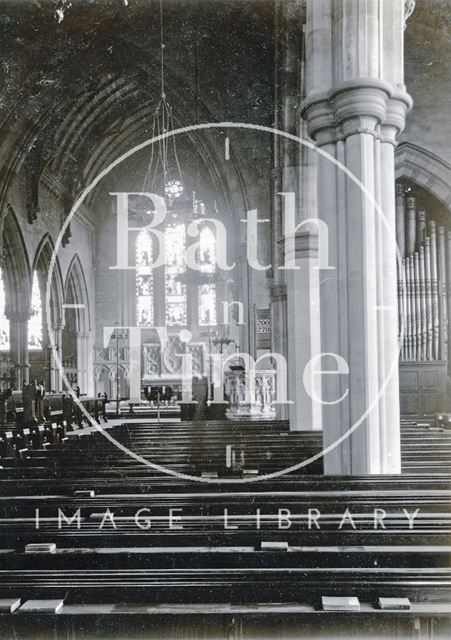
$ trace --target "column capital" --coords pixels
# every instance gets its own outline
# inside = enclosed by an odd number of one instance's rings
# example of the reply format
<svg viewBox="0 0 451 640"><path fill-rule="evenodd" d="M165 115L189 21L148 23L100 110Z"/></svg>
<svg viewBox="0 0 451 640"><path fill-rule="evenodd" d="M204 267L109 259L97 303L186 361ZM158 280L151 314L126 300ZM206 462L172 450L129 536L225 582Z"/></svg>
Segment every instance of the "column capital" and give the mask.
<svg viewBox="0 0 451 640"><path fill-rule="evenodd" d="M394 141L397 135L404 129L405 117L412 105L412 98L403 90L395 89L388 83L382 80L374 78L363 78L343 83L337 88L318 94L312 94L304 100L301 110L303 116L307 122L309 135L320 144L328 144L357 133L368 133L379 137L378 124L383 126L382 136L390 141Z"/></svg>
<svg viewBox="0 0 451 640"><path fill-rule="evenodd" d="M397 136L404 130L407 112L412 108L413 102L411 96L404 91L397 90L393 92L391 97L388 102L385 119L382 125L382 129L381 131L384 141L389 142L396 146L397 142Z"/></svg>
<svg viewBox="0 0 451 640"><path fill-rule="evenodd" d="M286 237L286 253L288 260L306 259L312 259L312 263L318 259L319 239L317 233L306 231L299 231L295 235Z"/></svg>

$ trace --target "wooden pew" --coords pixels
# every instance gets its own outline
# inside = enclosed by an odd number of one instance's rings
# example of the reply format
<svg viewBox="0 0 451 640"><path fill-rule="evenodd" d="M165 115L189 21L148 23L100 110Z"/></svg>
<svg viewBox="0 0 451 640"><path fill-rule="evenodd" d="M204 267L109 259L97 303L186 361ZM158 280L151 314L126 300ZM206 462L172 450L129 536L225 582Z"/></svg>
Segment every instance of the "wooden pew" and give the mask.
<svg viewBox="0 0 451 640"><path fill-rule="evenodd" d="M223 608L245 611L245 606L268 613L267 602L272 602L275 611L302 606L308 615L320 615L322 595L359 598L367 615L375 615L379 597L407 597L428 620L435 612L449 619L451 611L451 581L449 536L451 528L451 490L449 470L445 467L433 477L420 466L413 475L371 478L337 478L297 473L248 485L229 475L226 486L194 482L168 477L132 461L98 433L69 442L60 449L39 449L20 460L7 460L9 465L0 470L0 480L6 491L0 501L0 529L6 568L0 575L0 598L64 598L63 615L82 615L82 611L109 617L119 604L123 612L180 611L197 606L200 615ZM115 436L140 451L186 469L194 461L198 472L207 463L221 471L222 459L205 445L210 442L219 452L226 442L242 448L255 462L268 447L279 455L278 461L293 458L293 443L303 452L319 444L308 434L282 436L284 425L254 425L250 431L228 430L224 422L207 425L171 425L168 430L151 424L114 427ZM403 424L403 448L407 442L407 464L415 462L416 438L420 437L433 462L439 450L434 429ZM80 530L73 526L59 528L55 512L60 508L70 517L79 507L83 512ZM56 542L55 553L33 555L24 551L29 542ZM139 529L133 519L137 509L149 508L155 518L150 529ZM418 526L411 530L400 525L403 506L412 511L419 506ZM168 509L183 509L183 529L168 528ZM305 526L308 508L319 509L323 517L320 529ZM374 531L374 506L387 510L386 529ZM293 526L284 530L279 527L278 508L289 509ZM116 515L118 526L98 527L107 508ZM357 528L338 526L347 507L353 515ZM32 529L35 505L41 509L40 530ZM255 525L256 506L265 517L259 530ZM228 508L229 523L237 529L224 529L223 511ZM439 447L448 448L448 439L440 437ZM272 550L262 550L262 542L272 543ZM392 620L405 614L391 611ZM79 489L94 493L73 495Z"/></svg>

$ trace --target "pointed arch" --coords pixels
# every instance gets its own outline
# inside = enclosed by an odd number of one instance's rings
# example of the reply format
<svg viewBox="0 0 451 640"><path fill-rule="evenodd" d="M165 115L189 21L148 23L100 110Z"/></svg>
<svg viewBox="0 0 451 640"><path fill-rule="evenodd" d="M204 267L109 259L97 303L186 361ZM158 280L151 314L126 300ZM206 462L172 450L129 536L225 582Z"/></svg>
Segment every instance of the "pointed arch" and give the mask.
<svg viewBox="0 0 451 640"><path fill-rule="evenodd" d="M106 364L102 364L97 366L96 365L94 372L94 377L97 383L101 380L102 376L108 378L109 376L109 368Z"/></svg>
<svg viewBox="0 0 451 640"><path fill-rule="evenodd" d="M443 159L429 151L411 143L406 142L399 145L397 149L395 158L396 180L404 178L411 180L431 193L449 209L451 209L451 165Z"/></svg>
<svg viewBox="0 0 451 640"><path fill-rule="evenodd" d="M72 304L78 307L74 309L75 313L77 331L84 332L90 331L91 327L91 316L88 290L82 265L78 254L75 254L72 259L67 272L64 290L64 299L66 304Z"/></svg>
<svg viewBox="0 0 451 640"><path fill-rule="evenodd" d="M37 273L42 300L44 310L45 308L45 297L49 272L49 268L54 250L54 244L50 235L46 233L41 239L35 254L32 270L32 274ZM56 256L51 279L50 302L51 318L52 326L61 325L63 322L63 281L58 256Z"/></svg>
<svg viewBox="0 0 451 640"><path fill-rule="evenodd" d="M3 226L3 278L5 290L5 313L8 317L12 317L16 315L27 315L29 312L31 293L31 275L29 258L24 240L17 217L12 207L8 204Z"/></svg>

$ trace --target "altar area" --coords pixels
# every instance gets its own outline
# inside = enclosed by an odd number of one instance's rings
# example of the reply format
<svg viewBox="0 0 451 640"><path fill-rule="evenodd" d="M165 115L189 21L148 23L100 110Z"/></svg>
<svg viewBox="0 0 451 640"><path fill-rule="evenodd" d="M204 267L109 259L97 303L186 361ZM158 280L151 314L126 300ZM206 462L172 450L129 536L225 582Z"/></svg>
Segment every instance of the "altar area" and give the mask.
<svg viewBox="0 0 451 640"><path fill-rule="evenodd" d="M274 403L276 384L276 369L268 369L246 370L236 352L236 346L231 344L220 347L211 343L183 343L178 336L169 336L165 350L156 342L142 344L141 402L129 403L128 381L130 368L129 347L125 344L118 347L112 346L106 349L98 349L96 355L96 393L106 393L111 400L116 400L118 394L120 399L120 413L149 415L160 412L161 415L179 415L182 404L182 364L181 353L189 352L192 359L192 396L193 404L202 404L213 409L215 404L225 404L223 416L230 419L257 418L273 419L276 415ZM209 348L224 358L224 376L223 395L224 403L215 401L212 384L213 374L209 359ZM211 409L208 414L211 420L214 414ZM115 379L119 374L119 382Z"/></svg>

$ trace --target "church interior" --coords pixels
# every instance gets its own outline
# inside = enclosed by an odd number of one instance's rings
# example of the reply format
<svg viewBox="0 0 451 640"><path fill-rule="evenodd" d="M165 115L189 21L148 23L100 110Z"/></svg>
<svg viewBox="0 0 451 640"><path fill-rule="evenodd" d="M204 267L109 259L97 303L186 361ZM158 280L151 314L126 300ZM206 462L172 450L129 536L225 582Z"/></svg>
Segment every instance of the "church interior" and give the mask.
<svg viewBox="0 0 451 640"><path fill-rule="evenodd" d="M0 190L0 637L10 640L147 640L343 638L430 640L449 637L451 626L451 233L451 0L0 0Z"/></svg>

